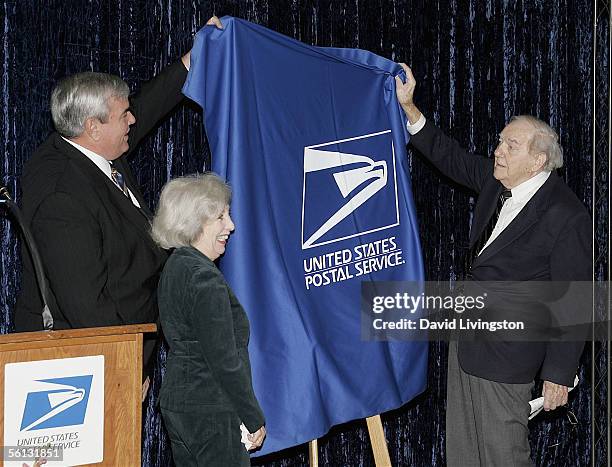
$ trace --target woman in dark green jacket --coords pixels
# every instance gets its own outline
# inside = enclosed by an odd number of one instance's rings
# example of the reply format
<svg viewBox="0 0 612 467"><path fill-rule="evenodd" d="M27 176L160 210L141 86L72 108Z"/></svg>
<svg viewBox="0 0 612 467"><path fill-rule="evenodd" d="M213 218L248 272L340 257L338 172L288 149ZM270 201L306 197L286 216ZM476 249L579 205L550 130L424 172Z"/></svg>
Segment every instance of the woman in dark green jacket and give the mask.
<svg viewBox="0 0 612 467"><path fill-rule="evenodd" d="M264 417L253 391L248 351L249 323L245 312L213 261L224 253L230 233L235 229L229 213L231 192L226 183L213 173L173 179L163 188L152 231L154 239L163 249L175 248L164 268L158 288L159 309L163 332L169 346L166 372L160 392L160 407L171 441L174 461L177 466L249 466L250 462L246 448L253 449L261 445L265 436ZM249 433L241 443L241 423Z"/></svg>

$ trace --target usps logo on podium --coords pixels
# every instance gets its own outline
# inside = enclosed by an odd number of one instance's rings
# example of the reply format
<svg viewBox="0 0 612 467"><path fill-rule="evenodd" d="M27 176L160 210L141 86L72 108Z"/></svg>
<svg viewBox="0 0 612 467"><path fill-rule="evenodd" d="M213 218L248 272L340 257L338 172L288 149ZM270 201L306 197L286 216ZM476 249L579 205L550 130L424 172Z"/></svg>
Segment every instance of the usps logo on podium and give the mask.
<svg viewBox="0 0 612 467"><path fill-rule="evenodd" d="M304 172L302 206L302 246L303 250L344 240L350 238L399 226L399 217L395 157L391 129L380 132L304 147Z"/></svg>
<svg viewBox="0 0 612 467"><path fill-rule="evenodd" d="M25 431L80 425L84 423L93 375L82 375L69 377L35 380L39 390L27 394L20 430Z"/></svg>
<svg viewBox="0 0 612 467"><path fill-rule="evenodd" d="M63 452L62 462L50 461L47 465L77 465L101 462L103 458L104 408L104 355L94 356L6 364L5 369L5 387L4 408L5 420L4 445L24 447L59 447ZM21 462L6 461L5 466L22 466Z"/></svg>

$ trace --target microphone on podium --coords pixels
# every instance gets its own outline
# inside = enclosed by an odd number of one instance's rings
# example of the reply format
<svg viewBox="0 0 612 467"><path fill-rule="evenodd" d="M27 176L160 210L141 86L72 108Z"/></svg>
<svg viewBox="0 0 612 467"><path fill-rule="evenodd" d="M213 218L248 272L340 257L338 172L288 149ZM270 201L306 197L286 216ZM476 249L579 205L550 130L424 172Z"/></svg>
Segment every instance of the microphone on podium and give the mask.
<svg viewBox="0 0 612 467"><path fill-rule="evenodd" d="M42 312L43 324L45 330L52 330L54 322L48 304L48 287L41 258L37 247L30 231L28 227L24 221L19 208L13 200L8 189L4 186L0 186L0 204L5 204L8 208L8 210L13 216L21 230L26 244L30 252L40 293L43 303L43 308Z"/></svg>
<svg viewBox="0 0 612 467"><path fill-rule="evenodd" d="M12 199L8 190L5 186L0 186L0 196L12 201ZM2 202L1 199L0 202Z"/></svg>

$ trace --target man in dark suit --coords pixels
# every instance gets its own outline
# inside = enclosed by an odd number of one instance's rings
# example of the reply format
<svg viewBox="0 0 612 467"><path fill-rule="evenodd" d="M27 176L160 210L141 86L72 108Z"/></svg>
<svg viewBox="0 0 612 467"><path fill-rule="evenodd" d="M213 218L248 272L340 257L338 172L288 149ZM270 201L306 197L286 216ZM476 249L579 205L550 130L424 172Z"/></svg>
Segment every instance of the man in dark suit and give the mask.
<svg viewBox="0 0 612 467"><path fill-rule="evenodd" d="M65 78L54 89L51 100L52 116L56 129L25 164L22 180L22 211L38 245L50 288L49 305L53 316L55 329L77 328L155 322L158 317L156 290L160 271L168 255L152 241L149 233L152 214L147 206L126 160L144 136L183 99L181 91L190 63L190 52L145 85L137 95L128 100L129 88L119 77L98 73L82 73ZM23 276L21 293L16 307L15 320L16 331L32 331L44 329L41 315L42 305L27 248L22 248ZM221 28L219 20L214 16L207 22Z"/></svg>
<svg viewBox="0 0 612 467"><path fill-rule="evenodd" d="M470 235L470 244L473 259L468 274L472 281L588 281L592 279L591 222L586 209L555 172L563 162L557 135L546 123L529 116L516 117L502 130L493 159L469 154L424 117L414 103L413 96L416 84L410 68L402 64L407 76L405 84L396 77L398 99L408 118L408 129L411 134L410 144L447 176L478 193ZM568 388L572 386L584 342L532 342L479 340L468 341L450 342L447 395L447 465L531 465L527 425L531 392L538 371L543 382L544 409L551 410L567 403Z"/></svg>

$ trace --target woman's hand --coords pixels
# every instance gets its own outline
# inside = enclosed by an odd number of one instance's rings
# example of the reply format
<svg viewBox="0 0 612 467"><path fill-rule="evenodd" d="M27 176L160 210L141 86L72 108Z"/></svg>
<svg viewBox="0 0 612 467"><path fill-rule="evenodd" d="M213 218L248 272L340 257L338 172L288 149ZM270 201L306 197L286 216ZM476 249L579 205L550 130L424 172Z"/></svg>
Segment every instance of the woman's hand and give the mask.
<svg viewBox="0 0 612 467"><path fill-rule="evenodd" d="M266 434L265 426L263 426L254 433L247 435L247 437L252 444L253 444L252 449L256 449L260 447L262 444L265 438Z"/></svg>
<svg viewBox="0 0 612 467"><path fill-rule="evenodd" d="M40 467L48 462L47 461L46 459L37 459L32 466L33 467ZM23 463L22 466L25 467L30 467L27 463Z"/></svg>

